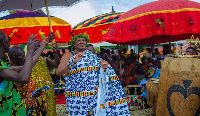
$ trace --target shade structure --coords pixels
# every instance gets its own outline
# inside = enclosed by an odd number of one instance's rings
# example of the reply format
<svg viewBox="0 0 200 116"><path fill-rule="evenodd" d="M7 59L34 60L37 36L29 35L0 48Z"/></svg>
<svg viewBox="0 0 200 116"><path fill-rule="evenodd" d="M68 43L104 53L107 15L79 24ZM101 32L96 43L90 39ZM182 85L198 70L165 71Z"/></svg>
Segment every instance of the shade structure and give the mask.
<svg viewBox="0 0 200 116"><path fill-rule="evenodd" d="M113 12L115 11L108 13L96 16L92 18L86 20L80 23L72 28L73 35L78 35L76 34L84 33L88 34L90 39L90 43L94 43L101 42L102 40L103 35L105 35L105 34L109 29L114 22L124 13L122 12Z"/></svg>
<svg viewBox="0 0 200 116"><path fill-rule="evenodd" d="M7 35L7 36L11 38L10 44L23 44L27 43L27 41L30 35L32 34L36 34L38 35L37 38L41 40L46 37L48 37L48 35L50 32L50 30L47 15L40 13L31 11L23 10L21 11L11 11L11 14L0 18L0 30L4 31ZM71 32L71 25L63 20L55 17L50 17L51 21L53 30L56 36L55 38L56 42L61 42L61 43L65 42L69 42L69 40L71 37L70 30Z"/></svg>
<svg viewBox="0 0 200 116"><path fill-rule="evenodd" d="M45 0L1 0L0 3L0 11L8 10L17 9L33 10L43 7L45 7ZM48 6L69 6L75 2L80 1L78 0L47 0L48 4Z"/></svg>
<svg viewBox="0 0 200 116"><path fill-rule="evenodd" d="M48 6L69 6L78 1L80 0L47 0L49 1L45 0L0 0L0 11L2 11L14 9L19 9L32 10L30 11L41 8L42 7L46 7L46 8L48 19L50 31L53 32L51 21L49 13ZM52 43L55 44L55 40L56 39L52 40Z"/></svg>
<svg viewBox="0 0 200 116"><path fill-rule="evenodd" d="M113 43L117 44L128 45L134 45L153 44L162 43L170 41L176 41L180 40L189 39L192 35L195 37L200 36L200 3L195 2L187 0L160 0L153 2L142 5L132 9L127 12L118 19L112 26L108 32L104 37L103 40Z"/></svg>

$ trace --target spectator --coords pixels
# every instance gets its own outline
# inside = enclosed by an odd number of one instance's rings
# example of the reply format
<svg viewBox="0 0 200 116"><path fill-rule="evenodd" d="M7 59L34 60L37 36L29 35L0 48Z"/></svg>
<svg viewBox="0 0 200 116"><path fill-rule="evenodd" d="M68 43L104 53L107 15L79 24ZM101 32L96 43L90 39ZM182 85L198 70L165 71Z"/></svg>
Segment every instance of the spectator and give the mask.
<svg viewBox="0 0 200 116"><path fill-rule="evenodd" d="M88 50L93 53L95 54L95 52L94 48L92 44L88 44L87 46L87 50Z"/></svg>
<svg viewBox="0 0 200 116"><path fill-rule="evenodd" d="M8 53L10 45L10 39L7 38L6 34L2 31L0 29L0 65L1 63L0 72L0 92L1 96L0 103L1 101L0 114L2 116L9 116L14 115L25 116L26 114L24 106L21 102L19 92L18 94L16 86L13 84L13 80L15 82L24 83L28 83L31 75L31 72L33 64L33 54L36 49L36 45L37 46L39 41L38 41L35 39L36 35L31 35L28 40L27 45L28 50L25 61L25 64L19 72L11 70L6 64L3 60L4 56L5 58L5 53Z"/></svg>
<svg viewBox="0 0 200 116"><path fill-rule="evenodd" d="M186 55L197 55L197 50L196 49L192 47L188 47L186 50Z"/></svg>

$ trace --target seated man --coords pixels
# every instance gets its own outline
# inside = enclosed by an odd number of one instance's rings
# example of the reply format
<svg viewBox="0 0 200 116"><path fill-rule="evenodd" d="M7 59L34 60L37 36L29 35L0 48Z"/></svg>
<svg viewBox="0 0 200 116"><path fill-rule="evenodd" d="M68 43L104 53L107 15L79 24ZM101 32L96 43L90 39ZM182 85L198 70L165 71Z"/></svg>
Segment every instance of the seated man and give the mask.
<svg viewBox="0 0 200 116"><path fill-rule="evenodd" d="M152 75L151 73L152 76L150 77L155 78L160 78L161 64L161 60L163 59L156 59L155 63L155 67L152 68Z"/></svg>
<svg viewBox="0 0 200 116"><path fill-rule="evenodd" d="M192 47L188 47L186 50L186 55L197 55L196 49Z"/></svg>

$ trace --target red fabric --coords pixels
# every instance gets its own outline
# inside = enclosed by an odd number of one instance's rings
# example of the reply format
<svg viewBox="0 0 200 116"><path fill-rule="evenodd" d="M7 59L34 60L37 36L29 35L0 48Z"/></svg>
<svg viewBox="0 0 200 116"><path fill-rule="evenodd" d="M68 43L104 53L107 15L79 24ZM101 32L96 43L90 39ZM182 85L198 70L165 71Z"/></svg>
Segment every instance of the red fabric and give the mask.
<svg viewBox="0 0 200 116"><path fill-rule="evenodd" d="M180 40L189 39L193 34L195 38L200 35L200 10L191 10L189 11L185 10L181 10L179 9L188 8L196 8L200 9L200 3L190 1L186 0L160 0L158 1L152 2L135 8L127 12L118 19L117 21L128 18L129 16L130 20L123 20L122 22L118 22L114 23L106 35L104 35L103 40L109 42L116 44L127 45L134 45L153 44L162 43L170 41L176 41ZM131 17L140 14L155 11L165 11L163 10L167 10L169 11L167 12L159 12L148 14L146 14L136 18L130 18ZM177 12L171 11L168 10L174 10Z"/></svg>
<svg viewBox="0 0 200 116"><path fill-rule="evenodd" d="M112 13L108 13L96 16L86 20L80 23L72 28L73 32L73 35L77 35L81 33L85 33L89 35L90 41L90 43L97 43L102 41L103 35L107 34L106 33L112 25L122 14L125 14L122 12L110 12Z"/></svg>
<svg viewBox="0 0 200 116"><path fill-rule="evenodd" d="M129 95L128 97L127 95L127 99L130 99Z"/></svg>
<svg viewBox="0 0 200 116"><path fill-rule="evenodd" d="M48 26L38 26L36 27L22 27L10 28L0 29L3 31L7 34L8 38L12 33L12 35L10 43L11 45L16 44L26 44L28 39L31 34L35 34L39 35L35 38L42 40L41 36L39 32L41 29L41 33L42 31L47 38L50 31L50 27ZM52 26L53 30L55 34L55 38L56 42L60 43L69 42L69 41L71 38L71 33L70 35L71 27L72 26ZM18 31L13 31L14 29Z"/></svg>
<svg viewBox="0 0 200 116"><path fill-rule="evenodd" d="M66 104L66 99L64 94L56 94L56 104Z"/></svg>
<svg viewBox="0 0 200 116"><path fill-rule="evenodd" d="M151 2L137 7L130 10L120 17L117 19L119 20L127 18L131 16L137 15L140 14L154 11L171 10L175 10L185 8L200 8L200 4L199 3L187 0L159 0L157 1Z"/></svg>
<svg viewBox="0 0 200 116"><path fill-rule="evenodd" d="M130 99L130 103L133 103L135 101L131 100Z"/></svg>

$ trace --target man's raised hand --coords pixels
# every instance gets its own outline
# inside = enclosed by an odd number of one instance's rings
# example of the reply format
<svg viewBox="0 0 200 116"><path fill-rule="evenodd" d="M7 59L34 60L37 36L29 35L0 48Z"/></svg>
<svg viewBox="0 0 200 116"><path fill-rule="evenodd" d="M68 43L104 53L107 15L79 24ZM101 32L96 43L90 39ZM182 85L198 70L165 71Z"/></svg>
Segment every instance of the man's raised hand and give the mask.
<svg viewBox="0 0 200 116"><path fill-rule="evenodd" d="M72 61L76 63L77 62L81 59L84 54L83 52L78 52L76 55L75 59Z"/></svg>
<svg viewBox="0 0 200 116"><path fill-rule="evenodd" d="M29 38L27 42L27 47L28 51L32 52L33 53L36 49L37 46L39 46L39 42L40 43L38 39L36 39L34 38L38 35L34 35L32 34Z"/></svg>
<svg viewBox="0 0 200 116"><path fill-rule="evenodd" d="M47 42L49 43L50 42L54 39L55 39L55 34L52 32L50 32L48 36Z"/></svg>

